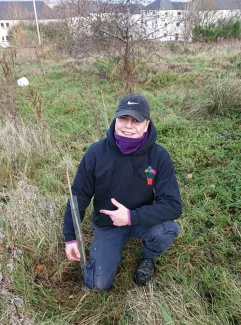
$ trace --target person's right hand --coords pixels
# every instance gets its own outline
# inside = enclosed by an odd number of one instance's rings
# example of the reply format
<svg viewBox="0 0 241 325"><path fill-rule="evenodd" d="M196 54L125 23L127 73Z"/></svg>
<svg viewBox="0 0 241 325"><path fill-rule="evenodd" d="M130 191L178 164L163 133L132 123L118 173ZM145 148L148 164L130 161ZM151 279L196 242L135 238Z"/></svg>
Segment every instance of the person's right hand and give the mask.
<svg viewBox="0 0 241 325"><path fill-rule="evenodd" d="M65 245L65 249L66 255L68 259L69 260L76 261L80 261L80 253L78 247L77 242L71 243L68 244L68 241Z"/></svg>

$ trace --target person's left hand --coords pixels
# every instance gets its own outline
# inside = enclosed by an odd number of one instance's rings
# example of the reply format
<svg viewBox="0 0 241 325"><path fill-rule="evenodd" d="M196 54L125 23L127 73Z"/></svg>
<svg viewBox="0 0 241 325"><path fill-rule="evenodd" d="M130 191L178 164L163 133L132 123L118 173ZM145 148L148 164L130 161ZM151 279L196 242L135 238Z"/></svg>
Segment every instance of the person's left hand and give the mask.
<svg viewBox="0 0 241 325"><path fill-rule="evenodd" d="M113 225L118 226L125 226L129 224L128 213L128 209L123 205L117 201L113 198L111 200L112 204L116 206L118 209L113 211L107 210L100 210L100 212L110 216L113 222Z"/></svg>

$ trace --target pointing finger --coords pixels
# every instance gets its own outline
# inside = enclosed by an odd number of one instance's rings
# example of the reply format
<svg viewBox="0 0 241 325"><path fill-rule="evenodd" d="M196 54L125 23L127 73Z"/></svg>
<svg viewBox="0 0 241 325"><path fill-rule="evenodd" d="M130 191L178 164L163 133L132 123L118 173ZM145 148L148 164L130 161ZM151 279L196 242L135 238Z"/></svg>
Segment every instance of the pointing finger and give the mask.
<svg viewBox="0 0 241 325"><path fill-rule="evenodd" d="M113 198L111 200L112 204L119 208L123 206L123 205Z"/></svg>
<svg viewBox="0 0 241 325"><path fill-rule="evenodd" d="M100 210L100 214L101 213L111 216L113 213L113 211L107 210Z"/></svg>

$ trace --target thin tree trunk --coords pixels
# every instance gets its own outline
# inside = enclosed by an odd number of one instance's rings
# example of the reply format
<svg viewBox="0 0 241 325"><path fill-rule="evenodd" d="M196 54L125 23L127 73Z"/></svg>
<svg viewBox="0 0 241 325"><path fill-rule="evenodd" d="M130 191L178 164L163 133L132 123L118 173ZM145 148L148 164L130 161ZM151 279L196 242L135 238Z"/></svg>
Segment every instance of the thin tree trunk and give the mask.
<svg viewBox="0 0 241 325"><path fill-rule="evenodd" d="M127 3L127 22L126 37L126 41L124 57L124 67L123 67L125 78L125 88L128 93L133 93L134 91L133 69L133 63L131 59L131 44L130 25L130 0L128 0Z"/></svg>

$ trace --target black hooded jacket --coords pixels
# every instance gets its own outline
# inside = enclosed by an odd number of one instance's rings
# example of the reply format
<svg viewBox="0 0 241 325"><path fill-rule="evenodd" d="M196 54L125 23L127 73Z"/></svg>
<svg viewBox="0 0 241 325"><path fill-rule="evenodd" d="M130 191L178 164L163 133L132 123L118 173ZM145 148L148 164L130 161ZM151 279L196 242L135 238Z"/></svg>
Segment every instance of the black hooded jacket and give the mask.
<svg viewBox="0 0 241 325"><path fill-rule="evenodd" d="M156 144L156 129L152 121L150 121L149 128L149 136L145 143L135 152L127 155L122 154L116 144L114 135L115 123L114 119L107 133L107 138L93 144L88 149L79 165L75 179L72 188L73 195L77 196L81 220L83 220L86 209L94 195L93 203L94 207L93 222L100 227L114 227L111 218L107 215L100 213L100 209L116 210L116 208L111 202L111 198L115 199L130 210L131 221L131 225L143 225L150 226L158 224L166 220L173 220L179 218L182 211L182 207L180 195L172 161L166 149L161 146ZM74 227L72 220L70 204L68 200L64 218L64 231L65 241L67 242L75 239ZM147 168L154 170L151 174L152 181L148 184L148 177Z"/></svg>

